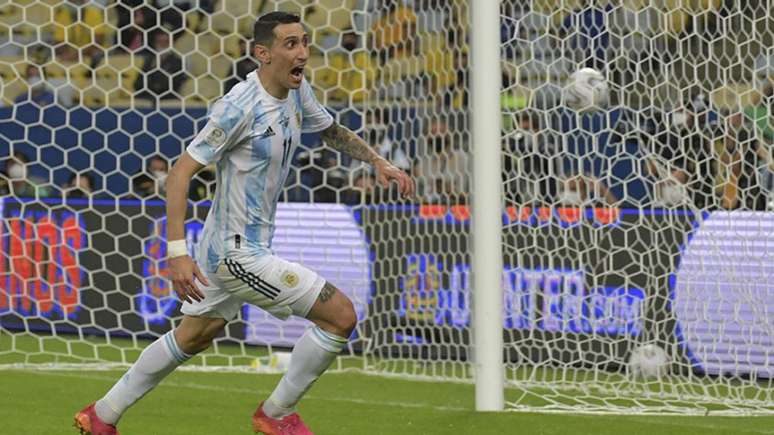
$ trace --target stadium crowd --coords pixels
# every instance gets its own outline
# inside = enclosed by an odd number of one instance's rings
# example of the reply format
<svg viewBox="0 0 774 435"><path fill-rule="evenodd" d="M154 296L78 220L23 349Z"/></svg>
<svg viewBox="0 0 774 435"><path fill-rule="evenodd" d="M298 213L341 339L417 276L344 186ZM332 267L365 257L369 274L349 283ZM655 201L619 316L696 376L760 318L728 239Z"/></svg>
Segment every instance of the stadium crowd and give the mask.
<svg viewBox="0 0 774 435"><path fill-rule="evenodd" d="M676 47L695 41L698 50L710 50L699 41L724 32L724 18L738 14L732 1L706 0L687 9L678 7L665 29L654 8L645 6L635 13L607 2L576 1L576 6L553 15L547 2L546 11L527 10L522 1L504 0L501 28L503 47L503 185L507 203L521 205L696 207L702 209L773 209L774 133L772 126L774 60L761 53L756 60L755 80L741 104L717 104L712 88L699 77L684 81L676 97L663 104L641 100L648 85L642 77L656 78L677 61L691 62L690 50L681 60L675 59ZM25 32L23 26L0 35L0 77L4 81L2 100L9 107L32 103L41 107L130 107L140 110L178 109L194 103L204 107L257 66L249 54L249 13L227 9L237 3L214 0L76 0L40 9L41 32ZM312 29L313 49L307 75L329 107L341 109L340 120L360 130L377 151L417 178L421 203L467 203L469 194L471 149L468 107L468 60L464 2L436 0L383 1L363 14L334 14L325 9L330 1L311 2L301 11ZM395 192L379 189L369 168L338 155L311 138L295 156L295 170L290 177L284 200L355 203L397 200ZM43 197L111 197L106 175L92 169L72 172L60 186L34 175L34 160L39 157L12 148L0 167L0 195ZM581 65L604 71L614 92L610 106L588 116L587 125L574 125L561 101L561 80ZM120 198L163 199L163 182L172 157L186 144L143 156L139 173L131 175L128 191ZM208 200L214 188L214 171L209 168L198 175L191 188L191 200ZM24 10L26 19L35 21L31 8L12 4L0 8L0 22L7 22ZM364 9L365 1L343 1L348 7ZM613 55L624 46L626 56Z"/></svg>

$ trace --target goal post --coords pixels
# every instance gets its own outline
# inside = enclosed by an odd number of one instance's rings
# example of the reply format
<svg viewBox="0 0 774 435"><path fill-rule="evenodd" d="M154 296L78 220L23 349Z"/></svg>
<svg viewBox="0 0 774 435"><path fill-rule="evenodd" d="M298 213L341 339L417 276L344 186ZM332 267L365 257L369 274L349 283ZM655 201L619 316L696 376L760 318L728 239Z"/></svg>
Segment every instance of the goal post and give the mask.
<svg viewBox="0 0 774 435"><path fill-rule="evenodd" d="M499 21L500 13L499 0L471 3L471 94L473 185L471 193L471 256L473 284L471 290L473 297L473 361L475 365L476 407L478 411L503 411L504 402L503 330L502 325L503 296L501 279L502 263L502 235L501 156L500 146L495 146L501 142L500 109L500 82L491 78L500 76L500 52L499 27L493 26L493 22Z"/></svg>

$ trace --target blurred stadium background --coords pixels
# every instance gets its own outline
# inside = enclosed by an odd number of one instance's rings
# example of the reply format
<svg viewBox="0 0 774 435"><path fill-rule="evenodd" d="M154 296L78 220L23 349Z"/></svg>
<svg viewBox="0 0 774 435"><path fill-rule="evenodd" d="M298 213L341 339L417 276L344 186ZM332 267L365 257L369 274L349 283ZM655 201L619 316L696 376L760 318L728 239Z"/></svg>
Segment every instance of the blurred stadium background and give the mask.
<svg viewBox="0 0 774 435"><path fill-rule="evenodd" d="M164 180L169 167L205 122L208 106L256 66L248 52L255 17L276 9L300 13L310 32L312 51L306 73L318 97L342 123L362 135L383 155L417 178L418 200L401 202L393 190L375 187L370 169L330 150L316 135L304 135L278 214L277 253L314 268L353 297L361 321L350 347L322 392L374 384L351 402L386 433L505 433L522 421L505 417L487 431L487 417L463 412L471 406L470 386L412 383L397 378L471 383L470 165L477 146L499 147L502 156L504 333L508 409L597 413L768 414L772 412L774 281L774 174L772 108L774 101L774 18L771 3L733 0L500 1L501 69L502 143L471 144L469 0L241 0L91 0L0 0L0 351L1 374L14 388L5 410L19 407L13 397L32 407L54 381L62 392L55 412L36 426L39 433L58 429L56 418L78 408L65 391L83 383L83 401L110 385L117 372L89 375L65 369L114 369L132 362L146 343L172 327L180 312L165 276ZM200 370L275 373L270 354L290 348L307 324L301 320L279 323L260 311L246 307L213 349L188 364ZM666 433L769 433L770 419L746 419L744 423L716 419L622 419L619 424L589 426L589 431L662 430ZM565 78L581 67L594 67L606 77L611 91L607 107L580 115L561 104ZM245 374L182 373L159 396L179 401L198 379L229 401L249 381ZM197 175L190 192L189 246L195 245L215 187L212 167ZM654 379L633 379L627 358L644 343L656 344L669 354L668 374ZM326 433L363 433L363 426L339 426L342 417L316 397L308 407ZM553 416L525 422L532 433L563 433L588 419ZM198 426L181 426L180 433L212 433ZM389 413L397 408L411 416L399 423ZM255 380L268 390L275 376ZM32 433L17 419L17 433ZM376 382L367 374L392 375Z"/></svg>

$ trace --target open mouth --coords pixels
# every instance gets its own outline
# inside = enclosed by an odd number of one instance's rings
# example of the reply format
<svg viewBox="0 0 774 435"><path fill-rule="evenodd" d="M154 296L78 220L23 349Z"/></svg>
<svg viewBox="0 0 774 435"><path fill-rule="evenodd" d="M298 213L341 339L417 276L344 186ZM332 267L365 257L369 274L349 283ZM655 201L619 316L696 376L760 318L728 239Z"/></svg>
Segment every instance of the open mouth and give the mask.
<svg viewBox="0 0 774 435"><path fill-rule="evenodd" d="M298 66L293 68L290 72L291 77L296 80L302 80L303 77L304 65L300 65Z"/></svg>

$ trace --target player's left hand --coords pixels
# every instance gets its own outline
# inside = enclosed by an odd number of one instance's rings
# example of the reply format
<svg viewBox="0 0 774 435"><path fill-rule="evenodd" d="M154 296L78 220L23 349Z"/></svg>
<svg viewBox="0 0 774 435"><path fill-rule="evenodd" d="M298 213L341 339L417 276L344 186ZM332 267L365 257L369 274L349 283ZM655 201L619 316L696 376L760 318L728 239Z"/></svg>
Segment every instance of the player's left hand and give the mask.
<svg viewBox="0 0 774 435"><path fill-rule="evenodd" d="M398 185L401 195L405 198L413 198L415 193L415 184L413 179L405 172L399 168L393 165L388 161L384 159L378 159L373 164L376 174L376 179L379 184L385 188L388 188L391 182L395 181Z"/></svg>

